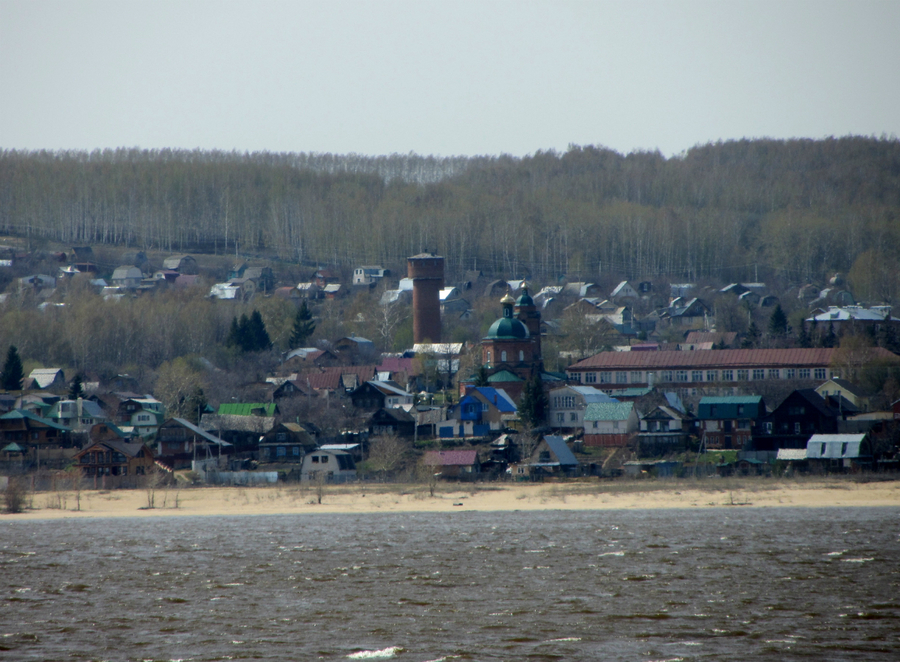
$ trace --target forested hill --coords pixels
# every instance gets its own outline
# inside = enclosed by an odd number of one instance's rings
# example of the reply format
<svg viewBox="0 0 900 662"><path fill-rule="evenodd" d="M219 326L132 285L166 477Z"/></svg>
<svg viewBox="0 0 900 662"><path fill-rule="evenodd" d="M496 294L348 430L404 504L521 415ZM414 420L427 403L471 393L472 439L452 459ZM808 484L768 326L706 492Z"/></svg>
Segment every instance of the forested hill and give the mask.
<svg viewBox="0 0 900 662"><path fill-rule="evenodd" d="M451 277L469 268L548 280L564 274L594 278L606 272L630 278L745 279L757 272L797 283L873 264L900 264L900 140L851 137L825 140L745 140L699 146L673 159L645 151L624 155L600 147L572 147L566 153L540 152L531 157L375 157L293 154L120 150L88 153L0 151L0 232L76 244L107 243L170 251L271 252L287 259L342 264L374 263L401 269L406 256L429 250L445 254Z"/></svg>

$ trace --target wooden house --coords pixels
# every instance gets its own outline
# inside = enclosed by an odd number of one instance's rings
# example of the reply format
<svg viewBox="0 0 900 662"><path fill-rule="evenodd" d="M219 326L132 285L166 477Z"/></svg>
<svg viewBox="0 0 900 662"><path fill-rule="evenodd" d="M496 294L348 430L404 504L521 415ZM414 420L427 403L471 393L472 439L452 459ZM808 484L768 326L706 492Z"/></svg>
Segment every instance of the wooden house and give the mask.
<svg viewBox="0 0 900 662"><path fill-rule="evenodd" d="M702 397L698 408L701 442L708 449L743 449L750 447L754 427L757 421L766 415L766 408L761 396L707 397Z"/></svg>
<svg viewBox="0 0 900 662"><path fill-rule="evenodd" d="M761 418L753 433L753 448L758 451L776 451L783 448L796 449L805 448L810 435L818 433L832 434L838 432L838 423L839 413L828 401L812 389L800 389L794 391L769 414Z"/></svg>
<svg viewBox="0 0 900 662"><path fill-rule="evenodd" d="M477 450L447 450L445 451L427 451L421 462L426 466L431 467L432 471L439 472L442 478L465 479L475 479L480 472L480 465Z"/></svg>
<svg viewBox="0 0 900 662"><path fill-rule="evenodd" d="M123 477L130 476L142 476L151 472L155 464L155 459L152 451L145 443L129 441L122 439L112 439L94 442L75 454L74 460L86 478L109 476Z"/></svg>

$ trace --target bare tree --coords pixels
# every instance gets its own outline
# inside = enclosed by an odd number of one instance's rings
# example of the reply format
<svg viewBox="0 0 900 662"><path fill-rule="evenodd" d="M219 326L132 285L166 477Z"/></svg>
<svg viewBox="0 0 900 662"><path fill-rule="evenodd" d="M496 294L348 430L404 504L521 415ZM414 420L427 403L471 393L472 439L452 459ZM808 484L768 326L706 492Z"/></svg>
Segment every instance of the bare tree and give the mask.
<svg viewBox="0 0 900 662"><path fill-rule="evenodd" d="M391 475L405 467L412 450L411 442L401 439L396 434L385 434L374 438L370 442L367 462L370 469L384 477Z"/></svg>

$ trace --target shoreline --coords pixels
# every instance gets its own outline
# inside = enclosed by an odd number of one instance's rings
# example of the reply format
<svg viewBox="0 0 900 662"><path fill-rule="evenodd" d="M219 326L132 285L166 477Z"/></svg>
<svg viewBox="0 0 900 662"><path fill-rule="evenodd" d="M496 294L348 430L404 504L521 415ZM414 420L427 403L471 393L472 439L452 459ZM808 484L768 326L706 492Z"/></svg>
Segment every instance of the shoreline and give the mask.
<svg viewBox="0 0 900 662"><path fill-rule="evenodd" d="M0 522L115 517L164 517L335 513L350 514L436 512L495 512L500 511L658 509L741 507L758 508L781 507L900 507L900 480L857 482L851 479L831 478L776 480L770 478L710 479L695 481L622 481L579 483L498 484L482 483L440 483L432 496L424 484L379 484L367 483L326 486L320 497L316 487L292 484L252 487L201 487L157 489L151 495L148 490L84 490L79 494L73 491L39 492L25 498L34 507L17 514L0 513Z"/></svg>

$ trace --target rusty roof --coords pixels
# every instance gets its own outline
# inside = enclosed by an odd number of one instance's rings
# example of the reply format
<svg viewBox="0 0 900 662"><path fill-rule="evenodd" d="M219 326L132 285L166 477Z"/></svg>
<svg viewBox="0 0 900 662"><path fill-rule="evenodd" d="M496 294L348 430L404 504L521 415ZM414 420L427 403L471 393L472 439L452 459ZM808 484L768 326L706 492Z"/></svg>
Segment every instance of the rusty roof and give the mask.
<svg viewBox="0 0 900 662"><path fill-rule="evenodd" d="M739 368L761 366L809 367L830 365L838 350L829 348L751 349L642 352L602 352L569 366L567 370L578 371L593 369L662 369L693 368L697 369L714 368ZM897 355L881 348L870 348L872 358L889 358L900 359Z"/></svg>

